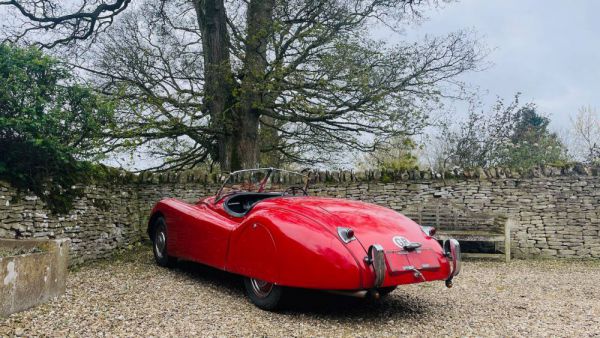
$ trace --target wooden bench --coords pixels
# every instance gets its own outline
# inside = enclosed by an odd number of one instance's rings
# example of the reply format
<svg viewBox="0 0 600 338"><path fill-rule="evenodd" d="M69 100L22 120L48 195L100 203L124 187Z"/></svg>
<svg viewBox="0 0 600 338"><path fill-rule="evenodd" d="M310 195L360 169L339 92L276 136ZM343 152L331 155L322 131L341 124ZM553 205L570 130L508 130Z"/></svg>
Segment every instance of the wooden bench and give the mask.
<svg viewBox="0 0 600 338"><path fill-rule="evenodd" d="M496 258L504 258L507 263L511 258L511 241L510 232L514 225L514 221L505 215L497 214L476 212L456 204L446 199L433 199L424 204L409 206L401 212L422 226L432 226L436 228L437 232L435 237L439 240L454 238L461 242L467 242L469 241L494 243L495 253L463 253L463 257ZM503 247L504 253L498 253L500 243L504 243Z"/></svg>

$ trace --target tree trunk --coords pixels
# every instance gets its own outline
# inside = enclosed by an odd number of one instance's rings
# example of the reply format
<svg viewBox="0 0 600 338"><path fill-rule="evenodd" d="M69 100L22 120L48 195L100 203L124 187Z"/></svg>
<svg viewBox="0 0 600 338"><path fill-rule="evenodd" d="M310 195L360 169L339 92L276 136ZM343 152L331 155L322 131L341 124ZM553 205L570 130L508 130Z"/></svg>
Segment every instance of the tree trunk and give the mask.
<svg viewBox="0 0 600 338"><path fill-rule="evenodd" d="M282 124L266 114L260 117L259 143L261 148L260 153L260 160L261 166L280 167L282 163L280 153L278 149L281 145L282 141L281 137L273 126L279 126Z"/></svg>
<svg viewBox="0 0 600 338"><path fill-rule="evenodd" d="M261 112L264 107L265 81L267 66L267 47L270 35L272 31L274 0L253 0L248 4L247 19L247 37L243 73L243 81L241 85L239 108L240 124L239 133L240 137L237 147L241 168L256 167L260 164L259 130L259 123Z"/></svg>
<svg viewBox="0 0 600 338"><path fill-rule="evenodd" d="M226 14L223 0L193 0L202 37L205 81L204 87L205 107L211 117L211 126L216 130L221 130L216 139L217 147L216 159L220 164L221 170L226 171L237 169L233 164L236 160L232 151L235 147L235 119L233 91L235 84L230 61L229 44L229 35L227 31Z"/></svg>
<svg viewBox="0 0 600 338"><path fill-rule="evenodd" d="M223 130L217 138L218 160L222 171L228 171L246 168L256 168L259 164L259 121L263 105L264 81L267 66L266 51L272 25L272 15L274 0L253 0L248 4L247 21L247 38L242 81L239 95L234 95L236 86L230 61L229 46L230 42L227 30L227 18L223 0L193 0L202 36L205 72L205 105L210 115L213 128Z"/></svg>

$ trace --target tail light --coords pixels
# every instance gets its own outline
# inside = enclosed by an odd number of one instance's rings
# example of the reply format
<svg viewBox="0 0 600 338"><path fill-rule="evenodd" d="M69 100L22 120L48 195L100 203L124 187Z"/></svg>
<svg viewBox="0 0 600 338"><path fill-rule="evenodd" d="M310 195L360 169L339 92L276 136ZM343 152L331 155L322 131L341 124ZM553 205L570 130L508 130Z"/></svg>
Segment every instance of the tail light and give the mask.
<svg viewBox="0 0 600 338"><path fill-rule="evenodd" d="M346 236L349 238L354 238L354 231L352 229L348 229L346 232Z"/></svg>

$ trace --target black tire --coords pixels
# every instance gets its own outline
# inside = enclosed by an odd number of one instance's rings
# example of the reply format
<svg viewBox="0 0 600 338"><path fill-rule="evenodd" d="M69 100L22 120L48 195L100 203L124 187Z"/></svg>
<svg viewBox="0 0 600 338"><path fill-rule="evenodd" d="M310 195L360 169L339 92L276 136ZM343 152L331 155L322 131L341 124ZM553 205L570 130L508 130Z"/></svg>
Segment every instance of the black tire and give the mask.
<svg viewBox="0 0 600 338"><path fill-rule="evenodd" d="M378 288L377 290L379 293L381 297L385 297L395 290L398 287L396 286L389 286L391 287L386 287Z"/></svg>
<svg viewBox="0 0 600 338"><path fill-rule="evenodd" d="M247 295L254 305L264 310L273 311L279 308L282 303L282 298L284 291L283 287L256 279L244 277L244 283Z"/></svg>
<svg viewBox="0 0 600 338"><path fill-rule="evenodd" d="M159 266L166 267L173 267L177 261L176 257L169 256L168 252L167 243L167 226L166 222L163 217L158 217L155 221L153 228L152 240L153 246L153 251L156 262Z"/></svg>

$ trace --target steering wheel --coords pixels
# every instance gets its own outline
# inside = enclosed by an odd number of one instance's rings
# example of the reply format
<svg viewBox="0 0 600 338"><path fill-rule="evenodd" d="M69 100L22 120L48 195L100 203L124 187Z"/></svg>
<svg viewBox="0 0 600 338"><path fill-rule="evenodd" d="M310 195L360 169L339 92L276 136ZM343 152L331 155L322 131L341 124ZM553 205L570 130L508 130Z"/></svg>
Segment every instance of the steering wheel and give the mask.
<svg viewBox="0 0 600 338"><path fill-rule="evenodd" d="M290 196L288 195L294 196L298 196L300 192L301 192L303 196L308 196L308 194L306 190L303 187L299 186L290 186L283 192L283 196Z"/></svg>

